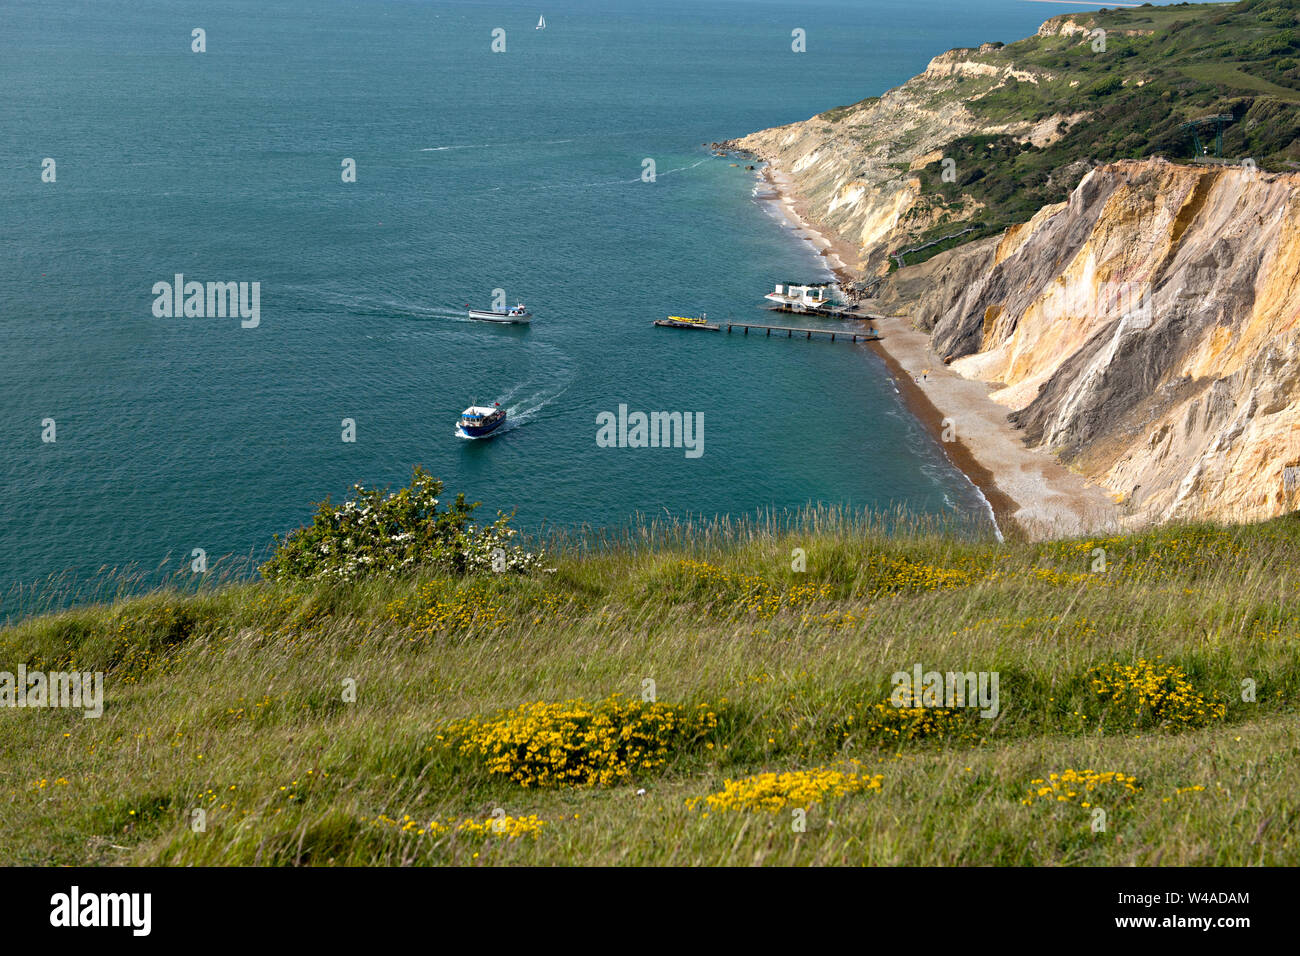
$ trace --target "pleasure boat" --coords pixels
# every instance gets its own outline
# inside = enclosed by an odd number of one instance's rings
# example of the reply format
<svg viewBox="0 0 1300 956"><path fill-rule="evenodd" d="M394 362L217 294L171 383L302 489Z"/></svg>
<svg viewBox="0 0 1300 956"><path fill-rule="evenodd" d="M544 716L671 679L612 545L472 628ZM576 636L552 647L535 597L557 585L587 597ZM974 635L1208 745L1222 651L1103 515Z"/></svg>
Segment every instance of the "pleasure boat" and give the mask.
<svg viewBox="0 0 1300 956"><path fill-rule="evenodd" d="M489 435L505 423L507 415L506 410L500 407L500 403L495 403L491 406L482 406L472 405L463 411L458 422L458 432L467 438L479 438Z"/></svg>
<svg viewBox="0 0 1300 956"><path fill-rule="evenodd" d="M491 310L477 310L468 307L468 317L472 320L492 322L503 324L529 324L533 316L525 307L522 302L515 307L502 312Z"/></svg>

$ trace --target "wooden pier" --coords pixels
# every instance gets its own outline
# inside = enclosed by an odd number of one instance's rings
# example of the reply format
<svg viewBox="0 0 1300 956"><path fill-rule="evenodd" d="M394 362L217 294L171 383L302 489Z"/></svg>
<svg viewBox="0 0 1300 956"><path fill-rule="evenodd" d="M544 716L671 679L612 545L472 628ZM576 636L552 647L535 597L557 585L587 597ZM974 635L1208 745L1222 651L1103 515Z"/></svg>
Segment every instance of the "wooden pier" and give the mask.
<svg viewBox="0 0 1300 956"><path fill-rule="evenodd" d="M797 308L786 305L777 304L764 307L769 311L791 314L801 314L825 318L835 318L835 319L856 317L850 307L837 305L815 306L802 306Z"/></svg>
<svg viewBox="0 0 1300 956"><path fill-rule="evenodd" d="M765 306L765 310L787 314L806 315L819 318L842 320L858 320L863 321L872 320L885 317L867 311L862 306L838 306L830 308L806 308L797 309L784 306Z"/></svg>
<svg viewBox="0 0 1300 956"><path fill-rule="evenodd" d="M752 329L765 331L766 336L770 337L773 331L785 331L790 339L795 332L804 334L806 339L810 339L815 335L828 335L833 343L838 338L848 340L854 343L861 341L872 341L881 339L880 334L874 330L866 330L820 329L766 325L749 323L726 322L728 334L732 332L733 328L743 328L745 336Z"/></svg>

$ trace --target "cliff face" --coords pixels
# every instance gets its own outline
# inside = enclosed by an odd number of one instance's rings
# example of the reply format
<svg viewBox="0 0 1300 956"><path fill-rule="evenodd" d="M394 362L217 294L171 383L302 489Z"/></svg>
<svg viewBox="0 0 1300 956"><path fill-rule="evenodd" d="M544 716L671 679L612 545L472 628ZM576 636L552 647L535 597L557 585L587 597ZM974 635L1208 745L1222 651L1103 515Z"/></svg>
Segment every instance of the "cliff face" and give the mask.
<svg viewBox="0 0 1300 956"><path fill-rule="evenodd" d="M951 51L933 58L925 72L882 96L734 142L780 169L803 202L807 218L837 234L858 253L851 265L860 275L881 276L877 309L902 314L930 335L930 349L961 376L986 383L1029 445L1047 448L1075 470L1114 493L1132 524L1176 518L1262 520L1300 507L1300 173L1263 172L1300 167L1300 0L1252 0L1248 3L1106 10L1057 16L1026 40ZM1224 156L1254 158L1222 165L1176 165L1151 156L1199 157L1221 141ZM895 252L907 252L905 268L889 271Z"/></svg>
<svg viewBox="0 0 1300 956"><path fill-rule="evenodd" d="M957 49L933 58L925 72L876 99L814 117L806 121L750 134L732 144L778 167L790 176L797 194L808 203L810 216L856 247L859 261L848 264L858 274L882 271L890 252L907 247L947 223L957 232L981 209L978 203L967 201L950 203L922 194L921 169L942 160L944 145L969 134L1012 135L1018 142L1047 145L1088 114L1081 112L1059 113L1035 120L991 123L978 117L968 106L992 91L1017 83L1033 84L1054 78L1050 73L1006 62L1000 45L988 44L978 50Z"/></svg>
<svg viewBox="0 0 1300 956"><path fill-rule="evenodd" d="M807 217L834 232L852 248L850 267L862 275L881 276L893 261L914 265L962 241L996 235L1033 217L1042 206L1063 201L1091 168L1110 162L1153 155L1192 160L1212 150L1274 170L1300 168L1300 0L1244 0L1240 3L1134 7L1063 15L1047 21L1034 36L1008 44L994 43L935 56L924 72L877 98L834 109L802 122L754 133L732 143L777 167L805 203Z"/></svg>
<svg viewBox="0 0 1300 956"><path fill-rule="evenodd" d="M993 399L1006 407L1028 443L1046 446L1077 469L1121 496L1133 521L1204 517L1243 521L1271 517L1300 506L1300 491L1285 486L1283 470L1300 462L1300 174L1271 174L1240 167L1190 167L1154 159L1114 163L1089 172L1065 203L1044 208L1033 220L998 237L953 250L892 278L885 301L906 301L914 320L931 331L933 348L960 374L994 384Z"/></svg>

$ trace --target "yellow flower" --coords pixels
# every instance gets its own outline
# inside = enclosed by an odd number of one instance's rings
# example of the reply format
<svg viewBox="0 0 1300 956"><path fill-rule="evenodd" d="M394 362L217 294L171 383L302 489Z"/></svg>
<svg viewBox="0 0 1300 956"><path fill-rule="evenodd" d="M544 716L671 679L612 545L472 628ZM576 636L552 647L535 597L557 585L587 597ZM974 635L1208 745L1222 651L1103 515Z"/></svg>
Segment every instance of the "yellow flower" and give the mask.
<svg viewBox="0 0 1300 956"><path fill-rule="evenodd" d="M854 760L840 766L854 768L850 770L834 766L781 773L764 773L737 780L726 780L722 791L706 796L687 800L687 808L694 810L702 803L711 811L761 811L775 813L789 807L806 808L825 800L863 791L881 791L883 775L861 775L856 772L858 765Z"/></svg>
<svg viewBox="0 0 1300 956"><path fill-rule="evenodd" d="M716 711L704 706L694 709L614 695L592 704L578 698L557 703L531 702L488 719L472 718L455 722L441 729L441 744L463 755L479 757L488 773L505 775L523 787L581 787L606 786L630 780L638 772L660 768L672 752L695 745L718 727Z"/></svg>
<svg viewBox="0 0 1300 956"><path fill-rule="evenodd" d="M1142 791L1135 777L1117 771L1099 772L1088 769L1080 771L1068 769L1058 773L1049 773L1046 784L1040 777L1031 781L1032 788L1020 803L1028 805L1039 799L1043 799L1066 803L1075 803L1079 797L1101 790L1120 797L1127 797ZM1082 807L1092 807L1092 800L1078 803Z"/></svg>

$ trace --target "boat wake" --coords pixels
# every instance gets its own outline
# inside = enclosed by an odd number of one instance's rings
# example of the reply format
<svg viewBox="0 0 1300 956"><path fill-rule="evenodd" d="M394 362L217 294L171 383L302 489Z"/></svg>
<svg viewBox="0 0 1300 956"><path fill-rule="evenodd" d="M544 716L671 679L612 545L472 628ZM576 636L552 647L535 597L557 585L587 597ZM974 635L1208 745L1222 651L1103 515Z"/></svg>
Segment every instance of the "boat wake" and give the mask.
<svg viewBox="0 0 1300 956"><path fill-rule="evenodd" d="M575 141L571 139L564 139L560 140L527 142L516 142L497 144L474 144L446 145L422 148L418 151L425 152L432 152L471 149L502 149L512 147L522 147L556 145L568 144Z"/></svg>
<svg viewBox="0 0 1300 956"><path fill-rule="evenodd" d="M456 308L448 306L435 306L425 307L409 306L397 306L391 314L413 318L432 318L463 322L469 324L473 322L468 316L466 308Z"/></svg>
<svg viewBox="0 0 1300 956"><path fill-rule="evenodd" d="M572 383L572 377L563 383L549 388L535 391L507 406L507 422L504 428L519 426L541 419L543 410L561 397L568 389Z"/></svg>
<svg viewBox="0 0 1300 956"><path fill-rule="evenodd" d="M329 306L342 309L347 315L360 318L435 319L477 325L483 324L469 319L466 306L446 303L427 305L410 300L387 297L363 297L311 289L311 297L324 301Z"/></svg>
<svg viewBox="0 0 1300 956"><path fill-rule="evenodd" d="M567 374L565 381L544 388L527 390L527 382L514 386L496 400L507 410L507 421L488 435L479 437L488 438L507 433L544 418L544 410L562 396L569 389L573 379L571 374ZM453 432L456 437L468 440L478 440L464 432L458 425Z"/></svg>
<svg viewBox="0 0 1300 956"><path fill-rule="evenodd" d="M540 184L536 188L540 190L549 189L573 189L632 184L636 184L644 181L639 177L630 179L608 180L583 183L568 183ZM706 160L702 159L692 164L657 172L656 177L666 176L675 173L692 170L703 164Z"/></svg>
<svg viewBox="0 0 1300 956"><path fill-rule="evenodd" d="M479 144L451 144L420 148L419 152L432 152L471 149L519 149L543 146L565 145L595 139L605 142L615 138L627 136L642 136L646 134L678 129L674 126L659 126L615 131L601 131L555 140L514 140L501 143Z"/></svg>

